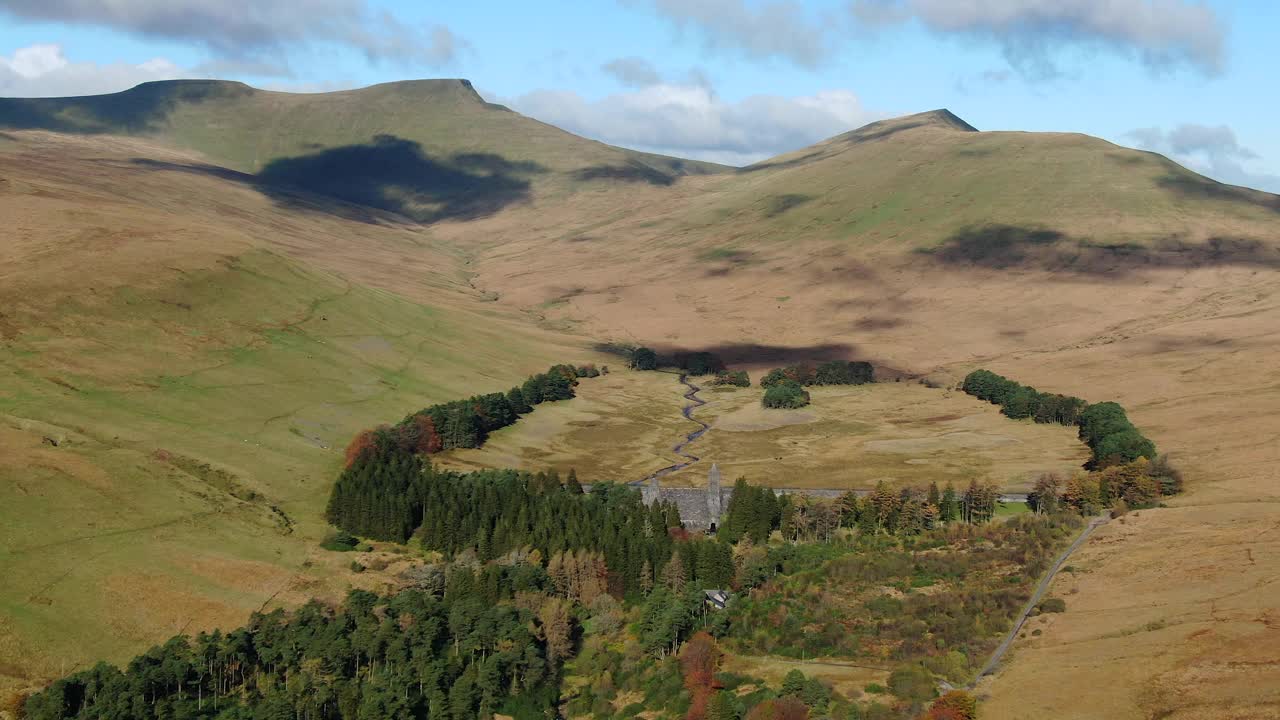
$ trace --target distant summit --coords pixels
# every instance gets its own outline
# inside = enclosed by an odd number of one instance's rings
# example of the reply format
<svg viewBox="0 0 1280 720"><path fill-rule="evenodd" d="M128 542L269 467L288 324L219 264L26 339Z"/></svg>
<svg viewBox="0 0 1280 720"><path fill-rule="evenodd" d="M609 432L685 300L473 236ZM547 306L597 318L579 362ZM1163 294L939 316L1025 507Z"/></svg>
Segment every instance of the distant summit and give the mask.
<svg viewBox="0 0 1280 720"><path fill-rule="evenodd" d="M843 139L858 142L864 142L889 137L905 131L920 129L939 129L966 132L979 132L977 129L947 109L937 109L930 111L874 122L838 136L836 139Z"/></svg>

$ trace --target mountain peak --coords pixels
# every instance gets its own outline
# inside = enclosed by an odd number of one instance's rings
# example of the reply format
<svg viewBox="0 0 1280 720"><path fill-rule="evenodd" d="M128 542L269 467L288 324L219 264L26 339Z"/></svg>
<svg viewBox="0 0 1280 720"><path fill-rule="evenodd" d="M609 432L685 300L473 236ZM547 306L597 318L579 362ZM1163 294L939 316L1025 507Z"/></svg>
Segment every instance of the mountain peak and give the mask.
<svg viewBox="0 0 1280 720"><path fill-rule="evenodd" d="M978 132L976 128L946 109L937 109L930 111L883 120L871 123L839 136L840 139L852 142L866 142L886 138L901 132L922 128L931 128L962 132Z"/></svg>
<svg viewBox="0 0 1280 720"><path fill-rule="evenodd" d="M979 132L975 127L945 108L941 108L909 116L901 119L917 119L924 120L931 124L947 127L966 132Z"/></svg>

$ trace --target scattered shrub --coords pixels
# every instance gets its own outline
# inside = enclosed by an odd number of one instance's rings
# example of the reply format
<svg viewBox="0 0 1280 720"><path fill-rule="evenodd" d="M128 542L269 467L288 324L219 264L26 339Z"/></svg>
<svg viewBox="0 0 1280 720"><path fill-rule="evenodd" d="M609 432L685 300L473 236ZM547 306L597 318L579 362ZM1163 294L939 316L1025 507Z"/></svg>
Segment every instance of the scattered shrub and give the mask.
<svg viewBox="0 0 1280 720"><path fill-rule="evenodd" d="M356 550L359 544L359 540L354 536L347 532L342 530L338 530L331 533L324 538L321 543L321 547L324 549L337 552L348 552Z"/></svg>
<svg viewBox="0 0 1280 720"><path fill-rule="evenodd" d="M713 383L714 385L720 386L750 387L750 380L748 374L744 371L723 371L718 373Z"/></svg>
<svg viewBox="0 0 1280 720"><path fill-rule="evenodd" d="M859 385L874 382L874 369L870 363L863 361L831 361L819 365L814 374L813 384L820 385Z"/></svg>
<svg viewBox="0 0 1280 720"><path fill-rule="evenodd" d="M931 673L921 665L912 664L899 667L892 672L888 680L888 686L891 693L900 699L913 702L922 702L933 698L936 693L936 687L934 679Z"/></svg>
<svg viewBox="0 0 1280 720"><path fill-rule="evenodd" d="M792 409L807 406L810 402L810 395L797 383L790 381L786 381L773 385L767 389L762 400L763 406L767 408L788 408Z"/></svg>
<svg viewBox="0 0 1280 720"><path fill-rule="evenodd" d="M636 370L648 371L657 369L657 355L652 349L645 347L638 347L631 351L629 362L629 367Z"/></svg>
<svg viewBox="0 0 1280 720"><path fill-rule="evenodd" d="M697 376L723 372L725 368L724 362L715 354L703 351L690 353L677 353L674 358L676 366L685 371L690 375Z"/></svg>
<svg viewBox="0 0 1280 720"><path fill-rule="evenodd" d="M1061 598L1050 598L1041 602L1038 607L1039 613L1060 613L1065 612L1066 608L1065 600Z"/></svg>
<svg viewBox="0 0 1280 720"><path fill-rule="evenodd" d="M975 720L977 716L977 703L975 698L968 693L960 690L951 690L932 703L928 713L924 716L924 720Z"/></svg>
<svg viewBox="0 0 1280 720"><path fill-rule="evenodd" d="M784 382L791 382L802 386L813 384L814 371L809 367L802 365L795 365L782 368L774 368L761 378L760 383L761 387L770 388Z"/></svg>

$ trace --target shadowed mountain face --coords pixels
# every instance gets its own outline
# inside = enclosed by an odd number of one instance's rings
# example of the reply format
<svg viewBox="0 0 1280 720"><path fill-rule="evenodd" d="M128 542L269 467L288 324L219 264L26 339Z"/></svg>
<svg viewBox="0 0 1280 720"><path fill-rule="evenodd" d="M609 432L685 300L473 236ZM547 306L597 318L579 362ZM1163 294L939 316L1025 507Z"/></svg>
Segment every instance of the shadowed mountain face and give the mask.
<svg viewBox="0 0 1280 720"><path fill-rule="evenodd" d="M396 212L421 222L433 222L446 219L465 220L488 216L511 204L528 200L531 176L547 172L544 167L532 161L512 162L490 153L465 153L444 157L430 157L417 142L383 135L365 144L323 150L315 154L272 161L257 176L268 187L296 188L358 204Z"/></svg>

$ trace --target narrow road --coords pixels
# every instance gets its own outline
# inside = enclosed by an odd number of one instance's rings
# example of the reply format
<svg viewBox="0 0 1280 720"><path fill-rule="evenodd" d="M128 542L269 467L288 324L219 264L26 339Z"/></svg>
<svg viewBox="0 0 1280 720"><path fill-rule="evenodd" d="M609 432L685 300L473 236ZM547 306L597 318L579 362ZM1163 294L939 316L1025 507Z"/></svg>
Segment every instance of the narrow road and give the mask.
<svg viewBox="0 0 1280 720"><path fill-rule="evenodd" d="M1040 603L1055 577L1070 556L1084 543L1097 527L1108 522L1109 516L1103 515L1092 520L1080 535L1059 557L1042 579L1006 637L989 658L975 678L967 687L971 689L985 676L992 673L1012 644L1034 608Z"/></svg>
<svg viewBox="0 0 1280 720"><path fill-rule="evenodd" d="M705 405L706 401L696 396L702 388L691 383L686 374L681 374L678 381L689 389L683 396L688 402L682 409L682 415L687 419L699 425L699 429L686 435L684 440L674 446L671 451L678 456L685 458L686 462L679 463L665 467L651 474L636 484L643 484L655 479L686 468L699 461L699 457L685 452L685 448L705 434L710 426L706 423L694 418L692 414L695 408Z"/></svg>

